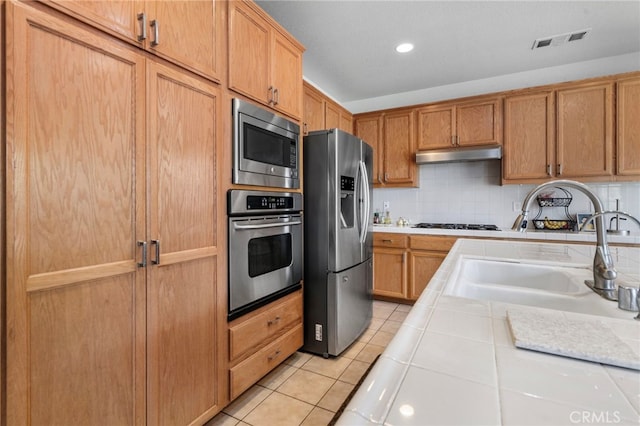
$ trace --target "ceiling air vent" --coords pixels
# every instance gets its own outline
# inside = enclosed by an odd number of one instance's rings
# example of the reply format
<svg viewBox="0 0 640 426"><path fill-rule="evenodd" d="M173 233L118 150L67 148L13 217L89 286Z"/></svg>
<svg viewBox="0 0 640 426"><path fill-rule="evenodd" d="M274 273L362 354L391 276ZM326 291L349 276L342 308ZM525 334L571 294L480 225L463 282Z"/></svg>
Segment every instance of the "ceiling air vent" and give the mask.
<svg viewBox="0 0 640 426"><path fill-rule="evenodd" d="M578 40L585 38L591 29L585 29L581 30L547 37L536 39L533 44L532 49L534 49L551 46L552 47L558 46L566 43Z"/></svg>

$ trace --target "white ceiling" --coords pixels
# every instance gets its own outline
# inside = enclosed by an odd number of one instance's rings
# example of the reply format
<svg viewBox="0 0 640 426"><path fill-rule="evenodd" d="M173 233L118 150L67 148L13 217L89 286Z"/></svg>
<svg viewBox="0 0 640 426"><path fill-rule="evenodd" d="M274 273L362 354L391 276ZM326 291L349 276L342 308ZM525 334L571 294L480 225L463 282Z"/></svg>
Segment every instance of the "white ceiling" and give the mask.
<svg viewBox="0 0 640 426"><path fill-rule="evenodd" d="M390 0L383 1L273 0L257 0L258 4L306 47L304 58L304 76L336 100L345 104L388 95L437 87L618 56L633 54L631 67L640 70L640 0L614 1L484 1L412 1ZM592 29L586 38L559 46L532 50L533 40L588 28ZM394 51L395 44L411 41L416 47L412 53L401 55Z"/></svg>

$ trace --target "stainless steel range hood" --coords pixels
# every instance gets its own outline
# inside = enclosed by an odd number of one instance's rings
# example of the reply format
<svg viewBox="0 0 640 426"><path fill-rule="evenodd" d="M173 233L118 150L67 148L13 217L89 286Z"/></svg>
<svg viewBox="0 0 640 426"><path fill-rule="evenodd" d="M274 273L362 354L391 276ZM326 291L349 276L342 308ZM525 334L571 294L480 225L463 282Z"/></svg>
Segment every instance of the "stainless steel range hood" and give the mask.
<svg viewBox="0 0 640 426"><path fill-rule="evenodd" d="M435 150L419 151L416 155L416 164L422 164L454 162L500 159L502 159L502 149L501 145L491 145L489 146L467 147L455 147Z"/></svg>

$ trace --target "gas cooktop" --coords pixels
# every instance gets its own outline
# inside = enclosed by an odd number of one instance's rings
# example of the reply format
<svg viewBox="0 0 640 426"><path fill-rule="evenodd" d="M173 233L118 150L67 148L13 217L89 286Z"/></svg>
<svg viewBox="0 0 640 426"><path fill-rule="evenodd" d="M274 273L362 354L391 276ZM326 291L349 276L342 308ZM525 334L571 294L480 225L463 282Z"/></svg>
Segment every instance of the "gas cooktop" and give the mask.
<svg viewBox="0 0 640 426"><path fill-rule="evenodd" d="M495 225L481 224L467 224L445 223L420 223L413 226L415 228L436 229L459 230L480 230L497 231L501 230Z"/></svg>

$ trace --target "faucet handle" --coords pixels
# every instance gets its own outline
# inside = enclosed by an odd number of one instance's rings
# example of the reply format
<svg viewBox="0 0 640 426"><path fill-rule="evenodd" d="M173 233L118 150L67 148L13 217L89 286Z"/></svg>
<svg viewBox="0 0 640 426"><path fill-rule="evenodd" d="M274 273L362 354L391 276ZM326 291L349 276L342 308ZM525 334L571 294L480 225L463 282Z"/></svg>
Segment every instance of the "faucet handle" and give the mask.
<svg viewBox="0 0 640 426"><path fill-rule="evenodd" d="M618 307L621 309L634 312L639 312L639 297L640 293L638 287L627 286L620 284L618 287Z"/></svg>

